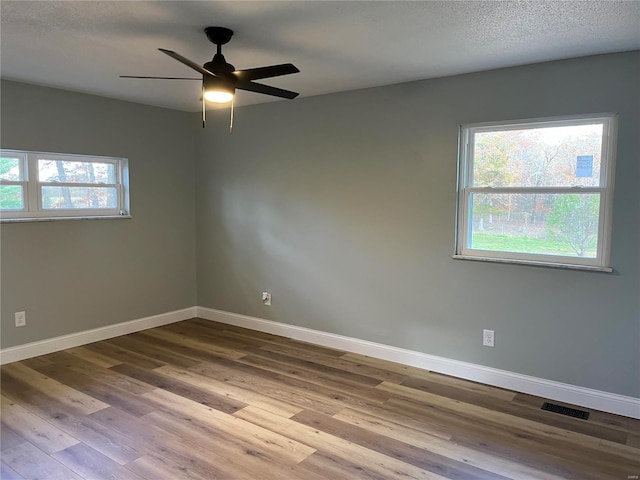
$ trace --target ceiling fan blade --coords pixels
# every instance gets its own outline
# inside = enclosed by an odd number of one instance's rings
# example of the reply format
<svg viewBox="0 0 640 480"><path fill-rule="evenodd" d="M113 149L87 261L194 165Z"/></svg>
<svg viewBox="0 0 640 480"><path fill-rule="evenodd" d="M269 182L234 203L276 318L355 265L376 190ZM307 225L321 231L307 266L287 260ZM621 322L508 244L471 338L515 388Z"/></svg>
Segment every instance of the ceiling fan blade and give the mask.
<svg viewBox="0 0 640 480"><path fill-rule="evenodd" d="M284 64L255 68L239 70L232 73L240 80L243 81L248 81L291 74L298 73L299 69L289 62L288 64Z"/></svg>
<svg viewBox="0 0 640 480"><path fill-rule="evenodd" d="M299 93L286 90L262 84L246 81L239 81L236 85L236 89L244 90L273 96L290 99L293 99L299 95Z"/></svg>
<svg viewBox="0 0 640 480"><path fill-rule="evenodd" d="M173 51L159 48L160 51L180 62L201 73L204 75L209 75L214 76L216 75L201 66L185 57Z"/></svg>
<svg viewBox="0 0 640 480"><path fill-rule="evenodd" d="M198 78L176 77L167 77L145 76L136 76L124 75L120 75L120 78L125 78L146 79L161 79L182 80L197 80L201 81L202 79L203 78Z"/></svg>

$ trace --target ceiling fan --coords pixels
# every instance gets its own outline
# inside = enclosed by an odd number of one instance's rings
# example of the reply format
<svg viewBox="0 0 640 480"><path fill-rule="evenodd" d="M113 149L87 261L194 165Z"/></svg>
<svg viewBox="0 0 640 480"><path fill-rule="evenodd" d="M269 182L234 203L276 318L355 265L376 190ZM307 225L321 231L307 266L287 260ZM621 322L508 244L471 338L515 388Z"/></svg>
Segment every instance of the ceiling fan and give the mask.
<svg viewBox="0 0 640 480"><path fill-rule="evenodd" d="M159 48L160 51L202 74L202 78L141 76L120 75L121 78L188 80L202 81L203 128L205 124L205 101L217 103L227 103L234 99L236 89L248 91L289 99L293 99L299 95L298 93L254 82L256 80L297 73L299 69L290 63L240 70L236 70L234 66L227 62L222 52L222 46L230 41L234 32L226 27L206 27L204 31L208 39L217 46L217 51L212 60L201 66L185 57L171 50Z"/></svg>

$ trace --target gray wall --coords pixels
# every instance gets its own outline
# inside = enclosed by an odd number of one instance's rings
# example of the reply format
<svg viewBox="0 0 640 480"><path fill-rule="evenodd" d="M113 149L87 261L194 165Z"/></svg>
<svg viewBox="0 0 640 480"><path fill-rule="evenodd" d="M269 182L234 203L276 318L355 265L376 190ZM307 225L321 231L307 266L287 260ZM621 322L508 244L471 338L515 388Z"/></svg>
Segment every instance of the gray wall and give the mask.
<svg viewBox="0 0 640 480"><path fill-rule="evenodd" d="M1 86L1 147L8 148L129 157L134 219L3 224L0 228L1 320L2 348L197 305L242 313L620 394L640 397L640 289L640 159L640 56L637 52L550 63L253 106L237 109L234 135L227 132L228 111L210 114L207 130L201 130L196 115L6 81ZM619 130L611 274L453 260L457 134L460 123L600 112L619 112ZM481 347L481 329L496 329L496 348ZM266 288L273 293L273 307L262 307L259 293ZM15 329L13 313L27 311L27 327Z"/></svg>
<svg viewBox="0 0 640 480"><path fill-rule="evenodd" d="M569 60L240 108L236 110L234 135L227 134L228 111L219 112L196 141L198 305L246 314L605 391L640 397L639 365L640 167L640 56L637 52ZM614 274L453 260L458 126L465 123L602 112L620 113L612 255ZM496 330L496 348L481 347L482 328ZM261 290L273 292L273 307L261 306Z"/></svg>
<svg viewBox="0 0 640 480"><path fill-rule="evenodd" d="M4 81L1 85L1 146L5 148L124 157L129 159L133 219L41 222L17 224L1 224L0 229L2 348L8 347L193 306L196 302L195 271L194 136L199 123L189 114L75 93ZM23 310L27 313L27 327L14 328L14 312Z"/></svg>

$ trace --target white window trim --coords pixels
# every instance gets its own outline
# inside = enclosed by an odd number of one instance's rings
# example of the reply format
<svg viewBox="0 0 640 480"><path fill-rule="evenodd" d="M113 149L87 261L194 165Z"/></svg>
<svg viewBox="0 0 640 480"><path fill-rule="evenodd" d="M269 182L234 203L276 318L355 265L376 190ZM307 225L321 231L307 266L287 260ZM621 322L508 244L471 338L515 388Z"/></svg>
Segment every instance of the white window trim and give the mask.
<svg viewBox="0 0 640 480"><path fill-rule="evenodd" d="M617 130L617 115L612 113L603 114L551 117L499 122L489 122L461 125L459 135L457 216L456 227L456 241L454 259L520 264L610 272L614 271L610 264L610 254L612 227L614 182ZM469 202L470 194L483 192L500 193L597 193L601 194L598 235L598 247L596 258L587 258L553 255L519 253L473 249L468 248L466 239L469 233ZM473 159L473 134L480 132L494 131L498 129L507 130L514 130L545 125L559 127L594 123L603 122L603 133L601 159L604 168L601 168L600 186L594 187L471 187Z"/></svg>
<svg viewBox="0 0 640 480"><path fill-rule="evenodd" d="M1 149L2 155L10 155L22 159L23 180L19 181L0 180L0 185L23 185L23 200L24 208L20 210L0 210L0 223L7 223L62 220L104 219L117 219L130 218L128 159L124 158L73 154L65 154L7 149ZM116 184L105 184L62 182L40 182L38 176L38 159L43 156L55 160L81 162L109 163L115 165ZM42 209L42 201L41 188L47 186L62 187L66 186L79 187L106 187L115 188L117 192L117 207L113 209Z"/></svg>

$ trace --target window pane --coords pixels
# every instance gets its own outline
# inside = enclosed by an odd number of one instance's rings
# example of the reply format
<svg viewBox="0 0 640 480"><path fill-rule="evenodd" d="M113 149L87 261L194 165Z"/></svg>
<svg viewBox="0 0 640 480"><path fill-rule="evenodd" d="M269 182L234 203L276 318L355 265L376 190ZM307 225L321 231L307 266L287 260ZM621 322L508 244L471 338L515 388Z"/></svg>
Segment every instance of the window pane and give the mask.
<svg viewBox="0 0 640 480"><path fill-rule="evenodd" d="M115 165L110 163L52 160L38 159L39 178L40 182L86 183L94 183L98 184L103 183L112 184L116 183L115 178Z"/></svg>
<svg viewBox="0 0 640 480"><path fill-rule="evenodd" d="M547 187L570 186L600 186L600 176L603 124L598 124L535 128L486 132L476 132L474 136L472 185L479 187Z"/></svg>
<svg viewBox="0 0 640 480"><path fill-rule="evenodd" d="M2 156L4 157L0 157L0 180L18 181L22 181L23 179L22 171L21 167L22 163L21 159L13 157L6 157Z"/></svg>
<svg viewBox="0 0 640 480"><path fill-rule="evenodd" d="M117 209L117 189L110 187L68 187L42 186L42 203L44 209Z"/></svg>
<svg viewBox="0 0 640 480"><path fill-rule="evenodd" d="M597 248L600 199L600 193L580 194L500 194L472 193L470 200L471 221L468 248L483 250L533 254L555 255L592 258L596 258Z"/></svg>
<svg viewBox="0 0 640 480"><path fill-rule="evenodd" d="M19 185L0 185L0 209L5 210L20 210L24 209L23 187Z"/></svg>

